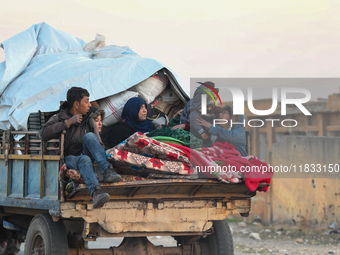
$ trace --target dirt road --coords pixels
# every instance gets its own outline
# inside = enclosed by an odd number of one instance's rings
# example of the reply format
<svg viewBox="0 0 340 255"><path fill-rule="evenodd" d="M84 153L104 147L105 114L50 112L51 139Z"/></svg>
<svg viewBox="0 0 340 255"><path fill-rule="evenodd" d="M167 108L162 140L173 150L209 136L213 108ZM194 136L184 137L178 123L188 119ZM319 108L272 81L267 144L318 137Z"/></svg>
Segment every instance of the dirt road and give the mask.
<svg viewBox="0 0 340 255"><path fill-rule="evenodd" d="M237 222L229 222L233 235L235 255L267 254L282 255L296 255L300 254L313 255L320 255L333 254L340 255L340 234L335 231L329 230L313 230L294 228L288 228L280 226L263 226L260 224L248 224ZM97 242L89 242L89 248L108 248L111 246L118 246L122 240L122 238L116 238L112 239L108 238L98 238ZM171 237L150 237L150 241L156 245L171 246L175 246L176 244L175 240ZM19 255L23 255L24 245L22 244L22 248ZM253 237L249 237L253 233ZM259 240L253 238L260 238Z"/></svg>
<svg viewBox="0 0 340 255"><path fill-rule="evenodd" d="M340 234L334 232L336 231L328 230L313 230L294 228L287 228L280 226L272 227L274 226L263 226L259 224L229 223L230 226L233 232L235 255L248 254L270 254L287 255L285 254L293 255L300 254L313 255L340 254Z"/></svg>

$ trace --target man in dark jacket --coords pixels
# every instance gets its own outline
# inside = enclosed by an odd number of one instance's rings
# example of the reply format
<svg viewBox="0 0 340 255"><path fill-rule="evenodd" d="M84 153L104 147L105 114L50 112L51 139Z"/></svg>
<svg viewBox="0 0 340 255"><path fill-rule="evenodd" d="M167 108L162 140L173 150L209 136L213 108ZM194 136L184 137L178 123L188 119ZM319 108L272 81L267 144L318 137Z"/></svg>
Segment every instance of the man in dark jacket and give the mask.
<svg viewBox="0 0 340 255"><path fill-rule="evenodd" d="M213 88L218 93L219 89L215 88L215 84L213 82L207 81L203 83L198 82L201 84L195 91L192 99L190 99L186 106L183 110L181 114L180 121L181 124L186 124L187 122L190 126L190 131L195 135L202 138L204 143L207 143L208 141L209 136L208 135L205 131L202 126L197 125L197 120L200 116L201 118L202 95L206 94L209 101L207 102L211 101L210 95L205 91L213 92L209 87ZM177 128L181 128L183 129L187 128L187 125L178 125Z"/></svg>
<svg viewBox="0 0 340 255"><path fill-rule="evenodd" d="M121 181L121 176L115 172L110 163L108 162L98 130L89 110L91 106L89 99L89 94L87 90L79 87L73 87L67 91L67 101L60 106L60 112L50 118L41 131L41 137L46 141L51 139L58 138L62 131L66 130L64 145L64 160L68 168L79 170L90 193L93 199L93 208L101 208L110 198L109 194L103 192L94 171L93 165L94 159L103 173L104 181L108 183L117 182Z"/></svg>

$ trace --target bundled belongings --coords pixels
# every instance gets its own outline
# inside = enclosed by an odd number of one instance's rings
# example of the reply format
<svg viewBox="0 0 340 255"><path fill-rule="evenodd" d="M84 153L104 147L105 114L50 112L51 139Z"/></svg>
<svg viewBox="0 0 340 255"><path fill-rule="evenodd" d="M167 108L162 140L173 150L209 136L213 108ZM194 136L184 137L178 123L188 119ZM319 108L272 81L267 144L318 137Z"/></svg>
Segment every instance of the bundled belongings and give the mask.
<svg viewBox="0 0 340 255"><path fill-rule="evenodd" d="M239 183L244 181L249 190L253 191L257 190L259 183L266 183L270 184L273 173L273 169L267 163L260 161L257 157L251 156L245 157L241 157L241 154L235 148L235 147L227 142L215 142L212 147L191 150L190 156L191 155L190 159L197 171L208 177L213 177L226 183ZM262 191L267 191L269 187L264 187L259 190Z"/></svg>
<svg viewBox="0 0 340 255"><path fill-rule="evenodd" d="M180 140L182 141L184 146L189 147L193 149L195 148L199 148L203 146L203 141L192 134L188 131L179 128L174 130L170 127L166 128L156 129L147 134L148 137L168 137ZM157 141L157 138L153 138L156 139Z"/></svg>
<svg viewBox="0 0 340 255"><path fill-rule="evenodd" d="M164 91L157 97L155 99L151 104L152 108L153 108L157 109L167 115L170 120L174 117L174 113L184 108L185 107L185 103L181 100L179 98L174 92L172 89L167 89Z"/></svg>
<svg viewBox="0 0 340 255"><path fill-rule="evenodd" d="M168 84L168 78L162 74L156 74L141 82L135 86L130 89L132 91L137 91L142 99L148 104L150 103L159 95L164 91Z"/></svg>
<svg viewBox="0 0 340 255"><path fill-rule="evenodd" d="M149 103L166 88L167 84L171 83L172 87L180 87L183 102L187 100L189 93L179 82L176 75L160 62L149 58L143 58L127 47L122 47L115 45L104 46L104 37L100 35L83 50L86 42L60 30L54 28L45 23L40 23L1 43L6 55L6 61L0 64L1 79L0 84L0 130L6 130L12 127L16 130L27 130L27 121L30 113L41 111L48 112L54 112L59 109L60 101L64 100L68 89L72 87L81 87L88 90L91 94L91 101L106 98L126 91L136 85L140 84L132 96L137 96L137 92L144 94L142 82L146 80L153 80L154 90L150 91L155 95L149 94L150 88L146 91L145 98ZM119 119L115 110L105 113L108 119ZM159 73L172 76L171 80L166 80L159 74L159 79L152 75ZM112 104L107 104L108 108Z"/></svg>
<svg viewBox="0 0 340 255"><path fill-rule="evenodd" d="M154 129L165 128L169 123L169 119L167 115L163 112L155 108L152 108L148 110L147 117L148 120L152 121L152 123L154 127Z"/></svg>
<svg viewBox="0 0 340 255"><path fill-rule="evenodd" d="M192 176L188 179L198 178L198 174L201 178L210 178L217 179L225 183L244 183L250 191L254 191L258 189L259 183L270 183L273 175L273 171L271 167L254 156L242 157L240 153L236 150L234 146L226 142L215 142L212 147L206 147L195 149L191 149L185 146L172 143L171 144L159 142L138 132L136 132L123 143L113 148L106 151L109 161L116 167L117 173L156 178L179 178L176 176ZM262 187L259 191L267 191L269 187Z"/></svg>
<svg viewBox="0 0 340 255"><path fill-rule="evenodd" d="M164 91L168 84L168 78L163 74L156 74L141 82L128 90L115 95L98 100L100 108L105 111L105 117L103 123L104 126L108 126L113 125L122 120L121 116L125 104L131 97L140 97L148 104L151 102L156 105L150 109L148 113L148 119L153 121L155 128L166 126L169 122L169 115L172 116L173 112L179 108L184 106L184 102L179 99L171 89ZM162 97L164 93L164 98L169 100L169 95L172 100L163 102Z"/></svg>
<svg viewBox="0 0 340 255"><path fill-rule="evenodd" d="M106 46L105 41L106 37L102 35L97 33L95 38L96 39L86 44L83 48L84 51L86 52L97 51Z"/></svg>
<svg viewBox="0 0 340 255"><path fill-rule="evenodd" d="M138 92L129 91L125 91L118 94L99 100L98 101L98 102L100 109L104 110L105 114L105 117L103 121L103 125L107 126L116 124L118 122L122 120L121 117L123 109L125 104L130 98L134 97L138 97Z"/></svg>
<svg viewBox="0 0 340 255"><path fill-rule="evenodd" d="M152 121L155 129L164 128L168 126L170 121L174 116L174 113L182 109L186 104L181 100L179 98L172 89L169 88L165 90L151 102L148 106L148 119Z"/></svg>
<svg viewBox="0 0 340 255"><path fill-rule="evenodd" d="M189 160L188 155L181 150L167 144L159 142L146 136L143 133L137 132L129 137L124 143L106 151L109 161L117 167L117 171L124 174L129 174L146 176L150 173L159 173L186 175L195 174Z"/></svg>

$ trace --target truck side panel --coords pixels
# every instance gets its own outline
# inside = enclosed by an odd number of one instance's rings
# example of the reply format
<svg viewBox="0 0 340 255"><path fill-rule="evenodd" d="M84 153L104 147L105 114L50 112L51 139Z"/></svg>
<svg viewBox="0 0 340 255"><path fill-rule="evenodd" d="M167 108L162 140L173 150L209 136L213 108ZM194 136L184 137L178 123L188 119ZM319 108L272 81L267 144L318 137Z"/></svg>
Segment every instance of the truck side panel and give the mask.
<svg viewBox="0 0 340 255"><path fill-rule="evenodd" d="M9 168L5 165L5 161L4 160L0 160L0 196L7 196L7 168Z"/></svg>
<svg viewBox="0 0 340 255"><path fill-rule="evenodd" d="M33 209L41 209L53 211L59 211L58 188L59 186L58 180L59 166L59 157L55 156L44 156L43 158L40 156L16 155L8 155L6 159L4 155L1 155L0 162L0 206L25 207Z"/></svg>

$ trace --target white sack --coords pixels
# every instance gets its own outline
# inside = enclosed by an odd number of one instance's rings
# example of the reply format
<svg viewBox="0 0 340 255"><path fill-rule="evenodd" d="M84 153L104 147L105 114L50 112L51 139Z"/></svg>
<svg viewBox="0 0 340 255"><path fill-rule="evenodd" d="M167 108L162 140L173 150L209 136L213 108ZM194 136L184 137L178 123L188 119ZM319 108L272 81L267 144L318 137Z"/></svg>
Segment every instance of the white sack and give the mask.
<svg viewBox="0 0 340 255"><path fill-rule="evenodd" d="M98 103L100 107L100 109L104 110L105 114L104 120L103 121L103 125L108 126L108 125L112 125L120 121L121 119L121 115L125 104L130 98L138 96L138 92L129 91L125 91L118 94L99 100Z"/></svg>
<svg viewBox="0 0 340 255"><path fill-rule="evenodd" d="M132 88L139 93L140 97L144 99L147 104L151 103L154 99L164 91L168 83L167 77L159 75L154 75L136 85L136 86Z"/></svg>

